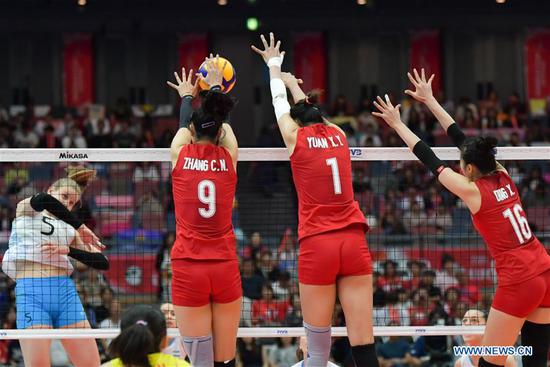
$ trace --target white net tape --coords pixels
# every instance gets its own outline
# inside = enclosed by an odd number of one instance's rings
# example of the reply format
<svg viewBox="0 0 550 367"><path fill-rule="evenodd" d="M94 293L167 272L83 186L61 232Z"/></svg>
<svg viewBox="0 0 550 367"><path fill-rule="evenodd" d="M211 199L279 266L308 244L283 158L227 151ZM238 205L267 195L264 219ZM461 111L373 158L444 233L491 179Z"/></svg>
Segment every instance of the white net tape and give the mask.
<svg viewBox="0 0 550 367"><path fill-rule="evenodd" d="M11 149L0 149L0 162L153 162L169 162L169 149ZM114 338L119 334L119 329L54 329L14 330L0 330L0 339L36 339L40 338L65 339L95 338L99 339ZM375 336L452 335L483 334L484 326L427 326L423 327L409 326L392 326L390 327L374 327ZM407 161L416 160L415 156L406 148L350 148L350 154L353 161ZM550 160L550 147L503 147L498 149L497 160ZM285 148L240 148L239 153L239 161L288 161L288 154ZM304 336L304 328L296 327L248 327L239 329L238 337L271 337ZM447 160L459 160L459 151L455 148L451 147L433 148L440 159ZM346 336L346 329L342 327L333 327L333 336ZM179 336L177 329L169 329L169 336Z"/></svg>

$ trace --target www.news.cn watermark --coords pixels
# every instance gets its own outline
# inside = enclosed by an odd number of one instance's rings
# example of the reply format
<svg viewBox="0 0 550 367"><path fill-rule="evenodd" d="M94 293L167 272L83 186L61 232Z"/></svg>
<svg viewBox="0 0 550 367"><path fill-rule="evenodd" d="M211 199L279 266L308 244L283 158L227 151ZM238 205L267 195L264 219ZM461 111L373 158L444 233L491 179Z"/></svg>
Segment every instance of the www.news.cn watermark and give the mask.
<svg viewBox="0 0 550 367"><path fill-rule="evenodd" d="M455 356L465 356L463 355L472 356L531 356L533 352L532 350L532 346L520 346L516 347L510 346L454 346L453 349Z"/></svg>

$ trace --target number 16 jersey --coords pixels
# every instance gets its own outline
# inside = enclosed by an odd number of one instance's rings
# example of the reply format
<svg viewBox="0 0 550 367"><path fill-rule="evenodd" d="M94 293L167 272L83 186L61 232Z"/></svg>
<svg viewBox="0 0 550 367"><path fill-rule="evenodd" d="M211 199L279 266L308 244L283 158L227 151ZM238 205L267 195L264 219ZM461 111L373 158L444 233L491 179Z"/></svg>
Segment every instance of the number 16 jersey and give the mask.
<svg viewBox="0 0 550 367"><path fill-rule="evenodd" d="M368 229L365 218L354 198L350 152L345 136L338 128L320 123L298 128L296 145L293 153L290 158L294 182L297 191L299 207L299 217L298 236L300 240L309 236L344 228L354 224L358 224Z"/></svg>
<svg viewBox="0 0 550 367"><path fill-rule="evenodd" d="M176 226L176 240L171 253L171 259L222 260L236 259L236 241L232 225L232 211L236 188L237 178L232 159L227 149L213 144L188 144L181 149L176 166L172 169L172 189L175 208Z"/></svg>
<svg viewBox="0 0 550 367"><path fill-rule="evenodd" d="M502 171L498 171L491 175L485 176L475 181L481 195L481 206L479 211L472 217L474 225L487 245L490 252L495 260L498 283L501 286L519 283L533 278L550 269L550 257L544 247L531 230L521 203L518 190L509 175Z"/></svg>

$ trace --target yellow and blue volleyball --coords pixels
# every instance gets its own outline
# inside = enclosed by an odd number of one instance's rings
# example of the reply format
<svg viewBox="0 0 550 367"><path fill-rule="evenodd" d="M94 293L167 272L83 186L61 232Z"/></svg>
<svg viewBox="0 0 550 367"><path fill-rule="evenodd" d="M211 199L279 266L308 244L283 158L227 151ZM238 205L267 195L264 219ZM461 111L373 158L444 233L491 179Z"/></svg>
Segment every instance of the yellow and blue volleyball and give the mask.
<svg viewBox="0 0 550 367"><path fill-rule="evenodd" d="M230 62L224 58L219 57L217 64L218 69L222 71L223 78L221 87L223 92L227 93L234 87L236 80L236 72L234 68ZM201 64L199 68L199 73L201 73L203 77L206 77L208 73L208 67L206 61ZM201 79L199 85L202 90L210 90L210 85L209 85Z"/></svg>

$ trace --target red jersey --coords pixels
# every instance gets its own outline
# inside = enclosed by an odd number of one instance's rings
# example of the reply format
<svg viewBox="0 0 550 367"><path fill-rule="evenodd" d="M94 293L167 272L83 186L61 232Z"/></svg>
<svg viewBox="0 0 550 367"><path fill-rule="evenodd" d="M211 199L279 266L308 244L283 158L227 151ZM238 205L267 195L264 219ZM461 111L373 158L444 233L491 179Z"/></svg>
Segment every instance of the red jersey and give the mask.
<svg viewBox="0 0 550 367"><path fill-rule="evenodd" d="M511 178L504 172L498 171L491 175L482 177L475 182L481 194L481 206L479 211L472 216L474 225L486 243L496 263L497 276L499 285L507 285L519 283L533 278L549 269L550 269L550 257L542 244L531 231L519 197L519 192Z"/></svg>
<svg viewBox="0 0 550 367"><path fill-rule="evenodd" d="M299 204L299 217L298 236L300 240L308 236L344 228L357 223L368 229L365 218L354 198L351 163L349 148L344 134L338 129L321 123L304 127L298 129L296 145L293 153L290 158L294 182L297 192Z"/></svg>
<svg viewBox="0 0 550 367"><path fill-rule="evenodd" d="M172 188L175 207L176 227L176 239L171 255L172 259L224 260L231 259L236 259L236 240L232 225L232 211L237 179L231 156L225 148L210 144L190 144L183 147L179 154L177 163L172 172Z"/></svg>

